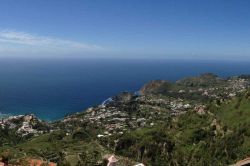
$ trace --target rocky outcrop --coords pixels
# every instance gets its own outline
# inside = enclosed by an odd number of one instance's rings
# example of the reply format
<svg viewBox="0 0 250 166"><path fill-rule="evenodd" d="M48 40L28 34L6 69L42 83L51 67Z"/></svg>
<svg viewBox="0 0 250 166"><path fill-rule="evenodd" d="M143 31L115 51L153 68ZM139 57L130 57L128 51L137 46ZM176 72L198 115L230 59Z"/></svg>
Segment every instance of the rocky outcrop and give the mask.
<svg viewBox="0 0 250 166"><path fill-rule="evenodd" d="M150 94L154 94L163 92L168 90L171 85L172 84L167 81L163 80L154 80L152 81L151 81L143 86L140 90L140 93L143 95Z"/></svg>

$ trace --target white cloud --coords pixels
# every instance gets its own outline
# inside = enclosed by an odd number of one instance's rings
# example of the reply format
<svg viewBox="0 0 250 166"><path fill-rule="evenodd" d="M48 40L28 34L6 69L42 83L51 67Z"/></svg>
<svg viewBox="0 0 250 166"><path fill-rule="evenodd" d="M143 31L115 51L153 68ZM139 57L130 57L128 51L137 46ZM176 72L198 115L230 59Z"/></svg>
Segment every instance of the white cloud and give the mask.
<svg viewBox="0 0 250 166"><path fill-rule="evenodd" d="M66 53L75 52L79 53L86 52L97 52L104 51L105 49L99 46L95 45L87 44L80 42L68 40L61 39L53 37L44 36L29 34L30 33L19 32L11 30L3 30L1 31L0 32L0 52L4 50L8 50L8 52L19 52L17 51L32 53L41 51L49 53L51 52L54 53L58 52L59 54L62 53Z"/></svg>

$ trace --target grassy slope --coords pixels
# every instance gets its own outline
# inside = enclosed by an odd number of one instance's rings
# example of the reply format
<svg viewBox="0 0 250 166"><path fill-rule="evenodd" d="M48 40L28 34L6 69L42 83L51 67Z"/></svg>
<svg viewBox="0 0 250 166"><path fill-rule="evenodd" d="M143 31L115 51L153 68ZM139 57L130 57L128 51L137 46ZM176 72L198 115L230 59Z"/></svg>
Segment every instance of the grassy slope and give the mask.
<svg viewBox="0 0 250 166"><path fill-rule="evenodd" d="M216 111L216 116L220 119L222 123L228 127L228 129L232 131L232 132L237 131L241 132L242 134L241 136L243 140L243 143L241 147L242 148L242 152L247 154L250 155L250 99L248 96L244 95L239 98L234 99L228 103L223 103L221 107Z"/></svg>
<svg viewBox="0 0 250 166"><path fill-rule="evenodd" d="M250 100L244 95L224 103L218 107L214 105L210 108L211 113L204 115L199 115L193 112L190 112L175 118L170 122L149 128L139 129L127 134L119 140L117 150L118 154L124 155L133 158L138 161L140 160L149 165L157 164L158 165L228 165L233 163L246 157L250 154Z"/></svg>
<svg viewBox="0 0 250 166"><path fill-rule="evenodd" d="M89 141L79 140L75 140L70 137L72 136L65 136L64 138L60 139L53 139L51 138L51 134L45 134L38 137L32 139L26 142L19 144L15 147L2 147L0 150L6 151L6 149L8 149L14 154L15 154L14 158L20 158L28 156L28 157L35 158L41 158L45 159L57 157L61 152L65 152L65 156L64 156L67 160L71 162L72 165L76 165L76 164L78 160L78 154L83 152L90 151L98 151L102 155L109 153L100 145L95 141L87 140Z"/></svg>

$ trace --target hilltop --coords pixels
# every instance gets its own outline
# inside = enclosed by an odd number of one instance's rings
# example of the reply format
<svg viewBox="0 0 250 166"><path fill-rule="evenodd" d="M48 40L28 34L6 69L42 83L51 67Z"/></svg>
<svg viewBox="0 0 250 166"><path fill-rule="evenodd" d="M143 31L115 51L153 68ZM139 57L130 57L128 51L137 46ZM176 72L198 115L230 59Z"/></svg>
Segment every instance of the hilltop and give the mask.
<svg viewBox="0 0 250 166"><path fill-rule="evenodd" d="M41 121L33 115L27 115L10 117L2 119L0 133L2 136L0 142L1 146L0 150L3 158L13 164L19 164L25 160L30 158L53 162L59 165L104 165L105 161L105 156L115 154L119 160L117 165L134 165L137 163L143 163L149 165L228 165L245 158L250 154L250 122L249 118L250 112L250 76L246 75L237 76L226 78L221 78L211 73L207 73L196 77L189 77L175 82L171 82L163 80L155 80L146 84L136 93L124 92L112 97L104 103L81 112L76 113L54 122L49 122Z"/></svg>

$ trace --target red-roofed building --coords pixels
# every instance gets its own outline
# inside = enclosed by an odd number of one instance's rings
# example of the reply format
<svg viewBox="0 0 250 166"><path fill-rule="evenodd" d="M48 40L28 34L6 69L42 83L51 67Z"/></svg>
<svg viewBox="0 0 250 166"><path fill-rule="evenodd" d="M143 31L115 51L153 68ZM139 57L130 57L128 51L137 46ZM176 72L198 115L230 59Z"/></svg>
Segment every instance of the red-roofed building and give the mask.
<svg viewBox="0 0 250 166"><path fill-rule="evenodd" d="M35 159L31 159L30 162L30 166L40 166L45 163L47 162L41 160ZM55 166L58 164L50 162L49 161L48 166Z"/></svg>
<svg viewBox="0 0 250 166"><path fill-rule="evenodd" d="M5 163L1 162L0 161L0 166L7 166Z"/></svg>

